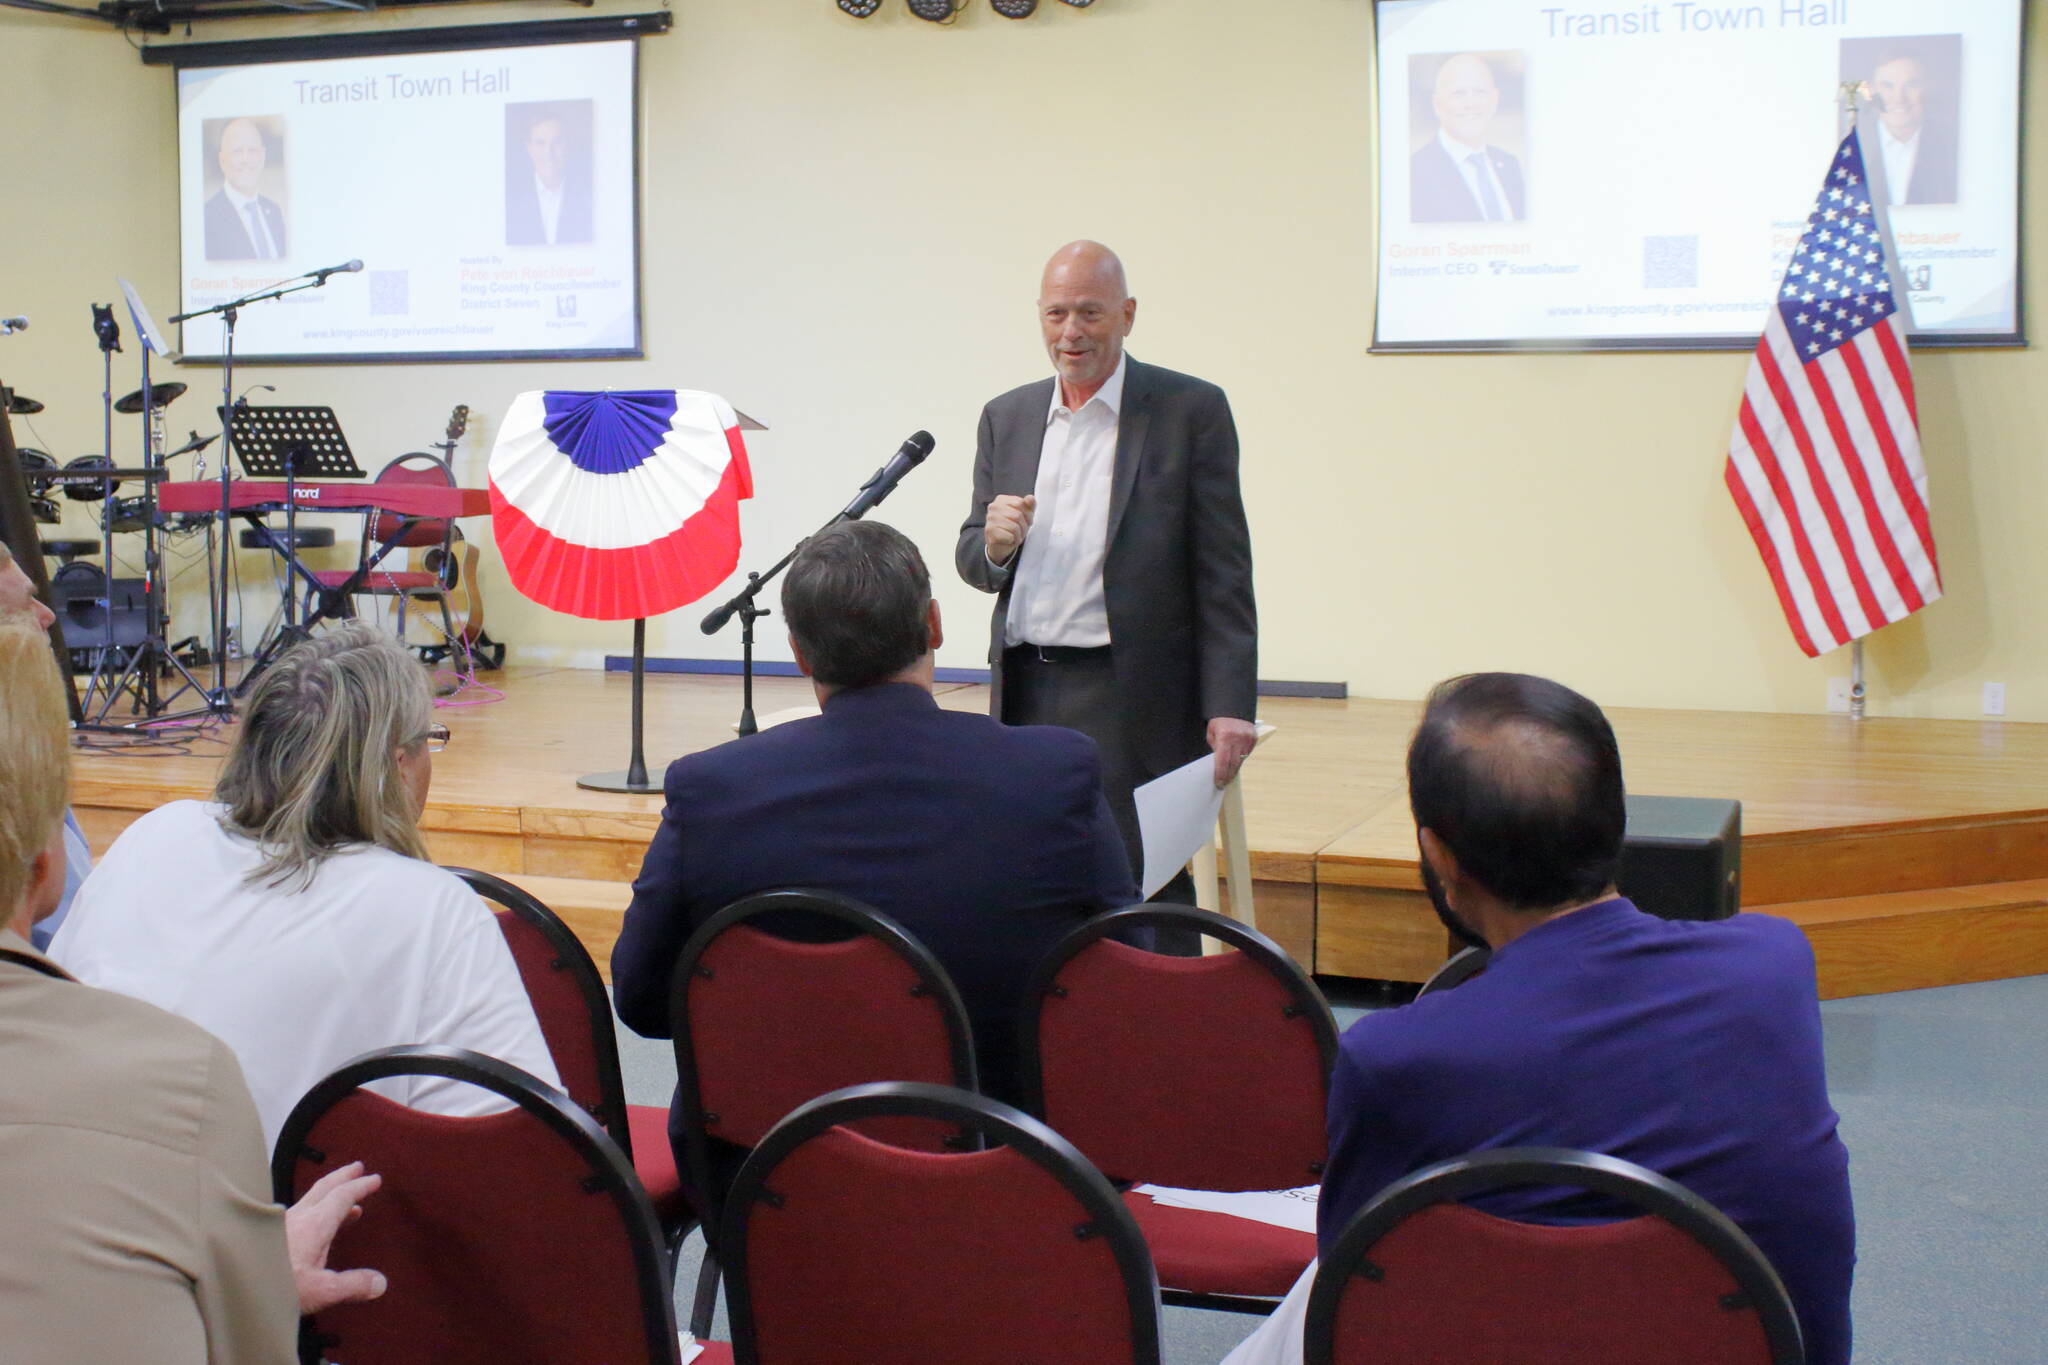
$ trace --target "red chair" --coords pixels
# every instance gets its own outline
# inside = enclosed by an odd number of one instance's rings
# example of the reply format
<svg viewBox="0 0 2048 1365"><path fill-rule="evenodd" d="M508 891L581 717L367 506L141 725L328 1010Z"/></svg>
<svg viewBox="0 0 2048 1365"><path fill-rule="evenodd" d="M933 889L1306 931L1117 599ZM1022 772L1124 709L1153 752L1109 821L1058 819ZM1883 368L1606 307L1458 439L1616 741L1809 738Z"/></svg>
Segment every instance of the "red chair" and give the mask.
<svg viewBox="0 0 2048 1365"><path fill-rule="evenodd" d="M502 1062L457 1048L410 1045L376 1051L350 1061L309 1090L283 1125L272 1160L274 1196L289 1205L329 1170L359 1160L384 1181L360 1217L336 1234L330 1264L374 1267L387 1275L390 1290L376 1301L332 1307L308 1320L301 1351L314 1362L325 1352L352 1365L674 1365L679 1354L672 1299L655 1215L625 1159L594 1119L555 1089ZM516 1106L499 1114L459 1118L411 1110L361 1086L401 1074L444 1076L490 1089Z"/></svg>
<svg viewBox="0 0 2048 1365"><path fill-rule="evenodd" d="M495 914L521 975L566 1093L602 1125L633 1166L655 1209L672 1256L697 1221L697 1212L683 1191L668 1136L666 1107L626 1104L610 1004L600 973L580 940L547 905L515 884L487 872L451 867L478 895L503 907Z"/></svg>
<svg viewBox="0 0 2048 1365"><path fill-rule="evenodd" d="M735 1359L742 1365L835 1365L867 1359L898 1365L1014 1365L1022 1360L1154 1365L1161 1359L1159 1309L1152 1266L1137 1227L1110 1184L1059 1134L1007 1105L948 1087L883 1082L842 1089L803 1105L764 1136L734 1182L721 1236L730 1267L729 1297ZM876 1124L909 1122L970 1130L977 1149L936 1153L893 1146L864 1135Z"/></svg>
<svg viewBox="0 0 2048 1365"><path fill-rule="evenodd" d="M1020 1031L1027 1105L1114 1180L1179 1188L1235 1191L1293 1188L1320 1182L1326 1148L1325 1105L1337 1034L1328 1006L1308 976L1269 938L1229 918L1192 908L1143 904L1095 917L1068 934L1037 969L1027 991ZM1145 1234L1169 1304L1269 1313L1316 1255L1315 1235L1224 1215L1164 1206L1129 1191L1124 1195ZM1145 926L1177 928L1217 938L1236 951L1201 957L1167 956L1133 948L1108 936Z"/></svg>
<svg viewBox="0 0 2048 1365"><path fill-rule="evenodd" d="M718 912L691 936L673 969L670 1009L684 1145L679 1165L702 1213L708 1241L720 1225L725 1191L740 1161L786 1115L810 1099L843 1087L874 1081L924 1081L975 1090L977 1081L970 1027L960 994L932 953L894 921L851 898L815 890L787 889L752 895ZM870 1135L922 1150L944 1150L959 1139L953 1130L918 1120L880 1124ZM690 1329L701 1337L708 1329L721 1249L711 1242Z"/></svg>
<svg viewBox="0 0 2048 1365"><path fill-rule="evenodd" d="M1489 1150L1433 1165L1391 1184L1355 1215L1321 1263L1310 1293L1304 1332L1305 1365L1372 1365L1431 1360L1483 1361L1509 1365L1801 1365L1804 1355L1795 1311L1779 1278L1752 1241L1723 1214L1675 1181L1621 1159L1553 1147ZM1458 1203L1484 1191L1526 1185L1584 1188L1641 1212L1618 1222L1563 1227L1512 1222Z"/></svg>
<svg viewBox="0 0 2048 1365"><path fill-rule="evenodd" d="M309 590L332 617L354 615L331 601L358 571L367 567L368 574L352 589L352 594L401 598L397 631L402 641L411 603L423 601L438 604L444 637L429 644L453 644L457 634L447 599L448 582L442 575L453 563L454 522L449 519L419 519L384 511L365 514L357 569L312 571L319 588ZM407 484L454 487L457 481L450 467L438 457L425 452L413 452L395 458L381 469L373 482L380 484ZM404 569L395 551L408 548L437 548L440 556L428 558L441 569ZM315 603L309 600L308 616Z"/></svg>

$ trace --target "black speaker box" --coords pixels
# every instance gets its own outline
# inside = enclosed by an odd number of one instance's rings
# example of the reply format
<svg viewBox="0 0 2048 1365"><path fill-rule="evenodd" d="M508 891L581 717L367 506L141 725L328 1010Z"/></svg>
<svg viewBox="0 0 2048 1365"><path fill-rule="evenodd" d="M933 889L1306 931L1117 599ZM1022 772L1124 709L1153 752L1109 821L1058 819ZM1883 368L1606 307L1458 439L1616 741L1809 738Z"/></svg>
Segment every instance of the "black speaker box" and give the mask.
<svg viewBox="0 0 2048 1365"><path fill-rule="evenodd" d="M115 578L108 592L100 567L79 560L62 566L51 578L51 605L63 621L66 646L73 651L97 650L110 644L128 649L143 643L147 628L142 578ZM104 606L99 599L104 596L111 600Z"/></svg>
<svg viewBox="0 0 2048 1365"><path fill-rule="evenodd" d="M1669 919L1717 920L1735 914L1740 904L1741 806L1737 800L1632 795L1627 797L1627 832L1617 881L1618 889L1644 911Z"/></svg>

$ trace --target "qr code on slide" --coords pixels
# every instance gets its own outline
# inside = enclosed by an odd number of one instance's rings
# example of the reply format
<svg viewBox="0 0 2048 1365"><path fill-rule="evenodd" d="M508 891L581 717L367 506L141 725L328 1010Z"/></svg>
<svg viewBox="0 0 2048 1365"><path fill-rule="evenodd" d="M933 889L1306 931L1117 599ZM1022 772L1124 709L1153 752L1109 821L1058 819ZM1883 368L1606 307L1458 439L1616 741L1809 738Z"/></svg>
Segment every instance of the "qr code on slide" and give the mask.
<svg viewBox="0 0 2048 1365"><path fill-rule="evenodd" d="M1695 288L1699 282L1699 236L1695 234L1646 236L1643 240L1643 288L1650 289Z"/></svg>
<svg viewBox="0 0 2048 1365"><path fill-rule="evenodd" d="M409 271L401 270L369 271L367 280L370 296L370 315L375 316L406 315L409 311Z"/></svg>

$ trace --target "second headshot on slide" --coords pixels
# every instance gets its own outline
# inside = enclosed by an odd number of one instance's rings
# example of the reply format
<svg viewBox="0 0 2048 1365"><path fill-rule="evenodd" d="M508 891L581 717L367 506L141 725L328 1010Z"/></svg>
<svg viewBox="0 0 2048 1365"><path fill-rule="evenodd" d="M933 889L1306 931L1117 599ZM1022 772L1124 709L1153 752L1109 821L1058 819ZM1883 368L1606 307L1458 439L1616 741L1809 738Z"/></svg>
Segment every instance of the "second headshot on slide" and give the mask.
<svg viewBox="0 0 2048 1365"><path fill-rule="evenodd" d="M505 111L505 241L510 246L541 246L591 243L594 239L592 156L593 101L587 99L506 104Z"/></svg>

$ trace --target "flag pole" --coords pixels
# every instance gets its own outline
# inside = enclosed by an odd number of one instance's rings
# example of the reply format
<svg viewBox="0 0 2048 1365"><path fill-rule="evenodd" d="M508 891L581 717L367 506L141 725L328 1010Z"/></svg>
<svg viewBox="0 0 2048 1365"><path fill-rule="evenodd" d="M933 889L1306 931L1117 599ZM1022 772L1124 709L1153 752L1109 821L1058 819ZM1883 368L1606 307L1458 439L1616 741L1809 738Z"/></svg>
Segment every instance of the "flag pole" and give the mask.
<svg viewBox="0 0 2048 1365"><path fill-rule="evenodd" d="M1864 638L1860 636L1851 642L1851 673L1849 695L1849 712L1852 722L1860 722L1865 719L1867 698L1864 665ZM1844 138L1856 130L1859 99L1868 97L1868 84L1862 81L1841 82L1837 89L1844 123L1841 134Z"/></svg>

